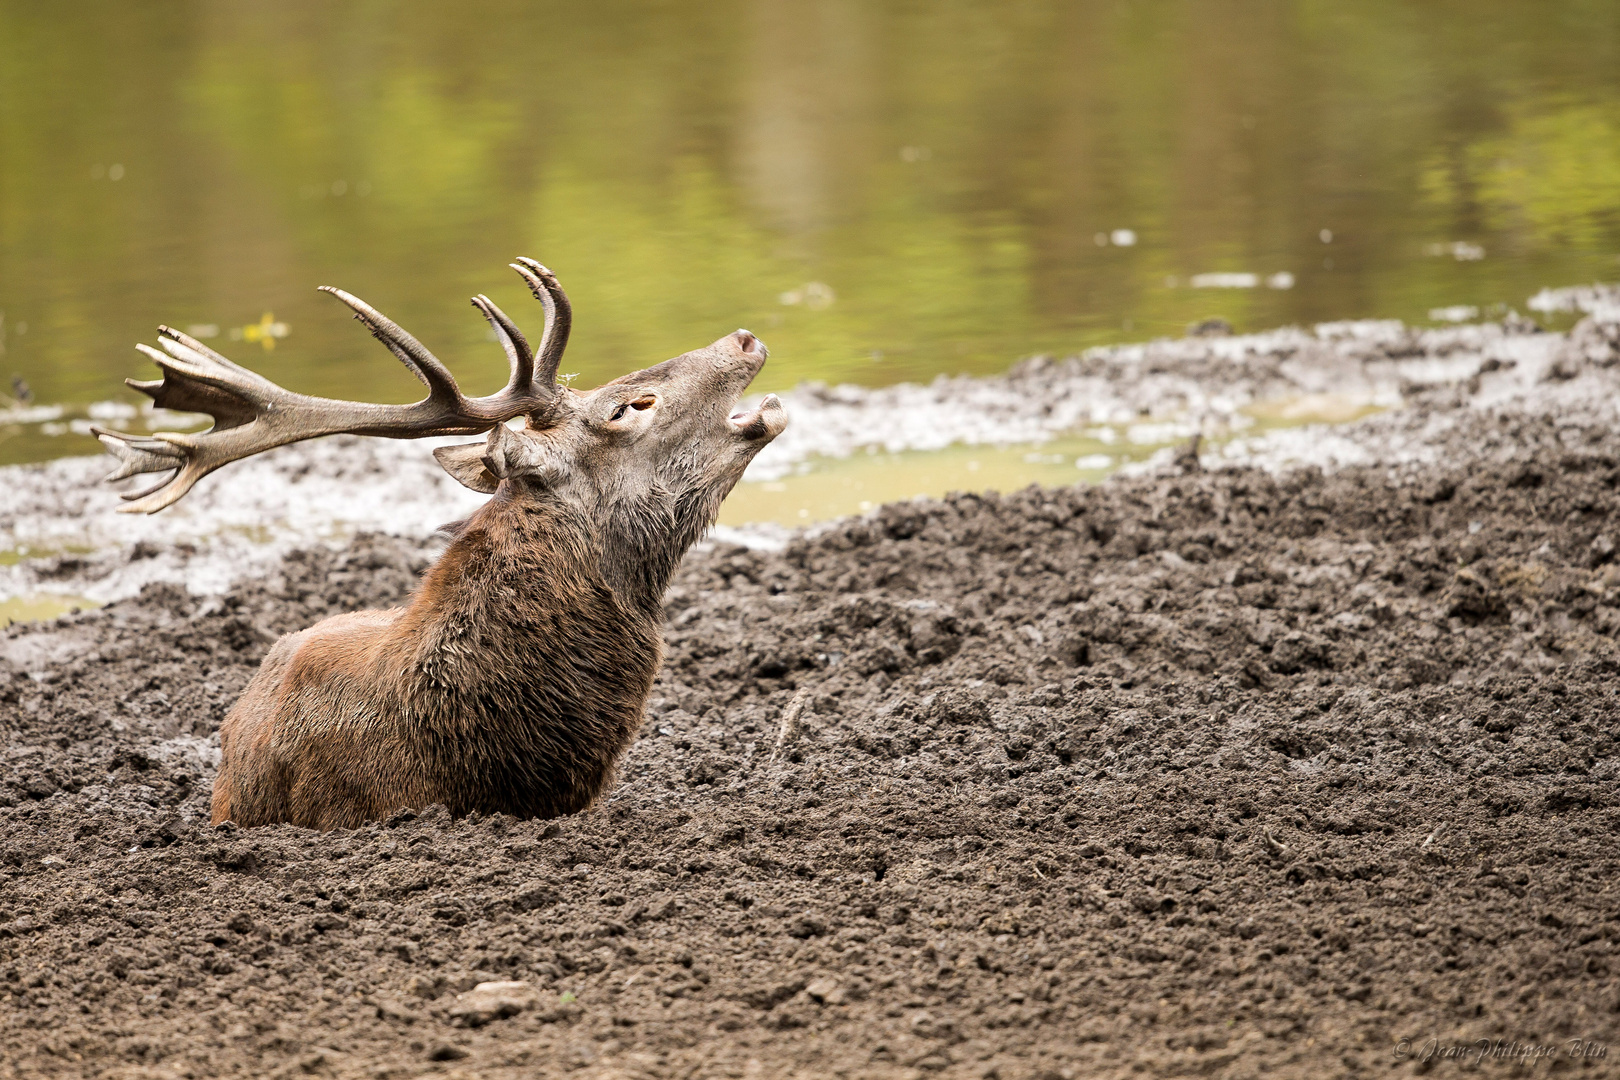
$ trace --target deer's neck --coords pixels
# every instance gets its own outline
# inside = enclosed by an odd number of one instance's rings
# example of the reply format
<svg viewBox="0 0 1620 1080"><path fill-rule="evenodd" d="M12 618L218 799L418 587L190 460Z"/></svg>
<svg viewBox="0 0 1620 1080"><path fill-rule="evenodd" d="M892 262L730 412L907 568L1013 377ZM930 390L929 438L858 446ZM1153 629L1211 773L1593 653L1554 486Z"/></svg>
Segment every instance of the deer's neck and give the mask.
<svg viewBox="0 0 1620 1080"><path fill-rule="evenodd" d="M385 650L392 665L389 708L412 734L408 742L434 785L430 794L459 814L474 810L546 817L581 810L603 789L642 722L645 703L662 657L659 621L619 596L601 572L593 528L559 502L497 497L475 514L425 578L417 597L392 625Z"/></svg>
<svg viewBox="0 0 1620 1080"><path fill-rule="evenodd" d="M497 496L476 513L427 575L399 628L413 640L411 650L424 677L442 691L478 694L485 687L544 683L550 696L634 697L638 712L660 659L661 642L656 613L614 587L604 569L597 529L562 503Z"/></svg>
<svg viewBox="0 0 1620 1080"><path fill-rule="evenodd" d="M654 619L660 618L664 595L685 554L713 522L720 499L707 491L697 490L683 496L662 492L640 496L627 496L606 503L596 529L600 544L600 566L605 579L618 595Z"/></svg>

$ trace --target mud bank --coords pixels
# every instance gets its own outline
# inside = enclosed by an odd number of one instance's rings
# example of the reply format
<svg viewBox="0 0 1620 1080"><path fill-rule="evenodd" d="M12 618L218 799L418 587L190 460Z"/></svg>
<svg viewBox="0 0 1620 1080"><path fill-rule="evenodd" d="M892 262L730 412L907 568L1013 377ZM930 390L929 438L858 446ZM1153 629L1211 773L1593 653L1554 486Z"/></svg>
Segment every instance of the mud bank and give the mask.
<svg viewBox="0 0 1620 1080"><path fill-rule="evenodd" d="M1399 423L1431 433L1426 462L1275 473L1250 467L1120 478L1102 486L890 506L768 552L721 544L690 557L668 599L668 661L618 787L597 811L553 822L458 820L431 808L346 834L208 827L216 726L273 638L333 612L402 601L431 553L381 535L292 555L212 598L160 583L102 610L5 632L0 670L0 1076L993 1077L1344 1075L1423 1069L1422 1049L1487 1039L1552 1048L1575 1074L1605 1075L1620 1049L1620 698L1620 436L1580 415L1460 409L1450 388ZM479 1010L456 994L491 980L523 980L536 993ZM1553 389L1600 376L1579 367Z"/></svg>
<svg viewBox="0 0 1620 1080"><path fill-rule="evenodd" d="M1248 464L1274 469L1431 461L1454 418L1503 407L1600 422L1613 421L1620 391L1620 289L1596 286L1542 293L1532 300L1538 311L1580 313L1584 319L1570 334L1546 333L1525 319L1425 330L1390 322L1337 323L1236 337L1198 337L1097 349L1066 359L1037 357L996 378L955 378L886 388L804 386L784 396L793 424L751 465L746 482L780 480L820 458L837 458L868 449L917 452L951 445L1028 444L1106 426L1109 437L1151 446L1204 434L1209 463ZM426 445L344 437L291 446L230 466L162 515L142 519L119 514L113 492L98 481L110 469L106 458L72 458L41 465L0 469L0 599L54 594L100 602L131 597L150 582L175 582L198 594L218 594L239 577L266 573L290 550L317 544L340 545L365 530L422 538L439 523L464 517L479 501L440 472ZM1273 430L1255 420L1257 410L1279 417L1349 416L1375 407L1395 412L1370 422ZM752 545L780 547L782 529L722 532L722 537Z"/></svg>

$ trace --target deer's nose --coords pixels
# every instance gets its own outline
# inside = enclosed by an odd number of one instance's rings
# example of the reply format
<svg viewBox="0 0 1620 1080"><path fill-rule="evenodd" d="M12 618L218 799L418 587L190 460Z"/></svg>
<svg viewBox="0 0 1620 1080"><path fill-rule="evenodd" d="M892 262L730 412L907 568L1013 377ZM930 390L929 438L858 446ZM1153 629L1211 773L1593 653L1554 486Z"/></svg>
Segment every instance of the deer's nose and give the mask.
<svg viewBox="0 0 1620 1080"><path fill-rule="evenodd" d="M767 351L764 343L747 330L740 329L732 335L739 349L745 353L755 355L764 355Z"/></svg>

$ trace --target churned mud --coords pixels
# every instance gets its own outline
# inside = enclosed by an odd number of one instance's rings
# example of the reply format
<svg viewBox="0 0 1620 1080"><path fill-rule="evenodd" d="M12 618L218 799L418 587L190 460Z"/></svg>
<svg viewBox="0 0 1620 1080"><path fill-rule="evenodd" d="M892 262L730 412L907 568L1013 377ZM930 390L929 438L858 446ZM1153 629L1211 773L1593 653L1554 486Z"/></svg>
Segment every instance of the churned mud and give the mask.
<svg viewBox="0 0 1620 1080"><path fill-rule="evenodd" d="M1474 360L1468 385L1404 391L1409 408L1356 429L1360 446L1398 435L1423 452L1326 471L1201 466L1193 455L1103 485L897 504L766 551L720 544L691 555L668 598L667 663L619 783L596 811L559 821L461 820L429 807L348 833L208 827L218 724L275 636L339 611L403 601L433 552L412 541L368 533L343 549L298 551L211 597L162 581L104 608L0 634L0 1076L922 1077L1297 1076L1460 1070L1612 1075L1620 1048L1620 697L1620 437L1609 420L1620 333L1554 343L1535 389L1558 407L1471 406L1507 365Z"/></svg>
<svg viewBox="0 0 1620 1080"><path fill-rule="evenodd" d="M1274 476L1253 470L1130 478L1100 486L891 506L771 554L727 546L693 554L668 600L668 662L618 787L597 811L561 821L461 820L429 807L348 834L207 826L214 729L274 636L336 611L403 600L429 555L400 541L368 535L343 552L295 554L268 577L205 600L163 584L105 609L6 632L0 710L8 740L0 800L0 1073L13 1076L897 1076L1324 1075L1389 1070L1400 1040L1555 1045L1566 1067L1601 1075L1610 1059L1568 1060L1570 1039L1620 1054L1620 793L1616 793L1620 438L1602 429L1485 418L1451 465ZM478 982L525 981L507 992L457 999Z"/></svg>

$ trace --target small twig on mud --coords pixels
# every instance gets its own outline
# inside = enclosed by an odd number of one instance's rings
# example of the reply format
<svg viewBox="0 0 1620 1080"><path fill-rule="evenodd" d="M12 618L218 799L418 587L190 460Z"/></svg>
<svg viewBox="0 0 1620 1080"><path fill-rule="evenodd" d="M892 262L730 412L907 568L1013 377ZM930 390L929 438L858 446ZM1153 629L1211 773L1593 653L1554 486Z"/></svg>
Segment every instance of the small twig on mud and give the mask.
<svg viewBox="0 0 1620 1080"><path fill-rule="evenodd" d="M1037 863L1032 860L1030 866L1036 876L1042 880L1046 880L1046 876L1041 871Z"/></svg>
<svg viewBox="0 0 1620 1080"><path fill-rule="evenodd" d="M1427 837L1420 846L1420 850L1425 850L1441 835L1446 825L1442 824L1434 829Z"/></svg>
<svg viewBox="0 0 1620 1080"><path fill-rule="evenodd" d="M1184 475L1199 474L1202 470L1198 452L1202 434L1194 434L1187 442L1175 447L1173 462L1176 468Z"/></svg>
<svg viewBox="0 0 1620 1080"><path fill-rule="evenodd" d="M798 738L802 730L801 718L808 706L809 692L801 690L795 695L784 709L781 716L778 734L771 758L773 764L786 747Z"/></svg>

